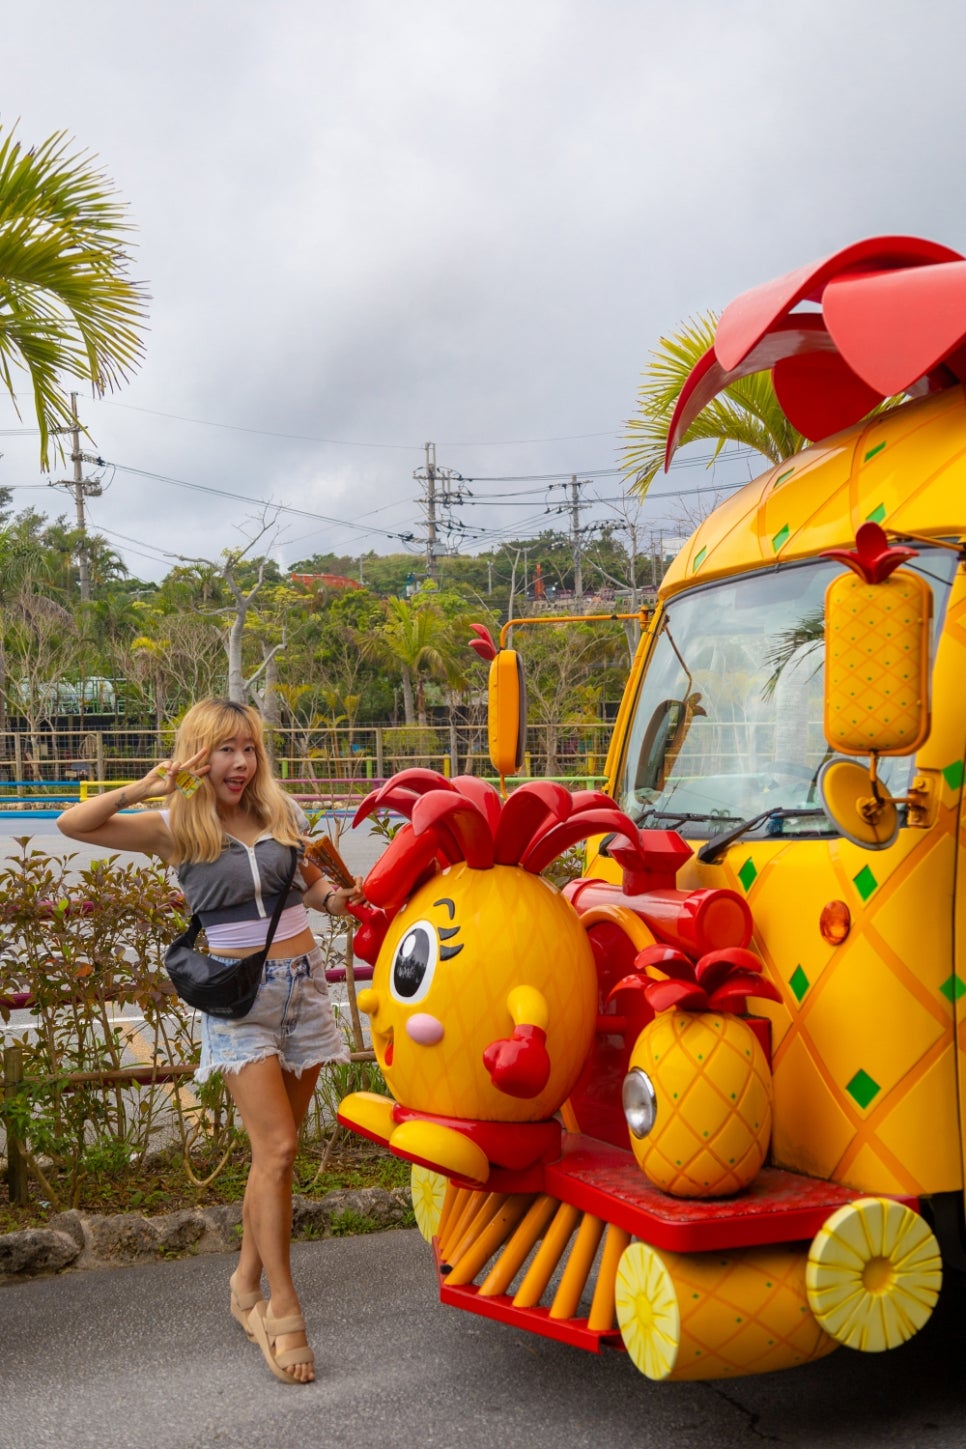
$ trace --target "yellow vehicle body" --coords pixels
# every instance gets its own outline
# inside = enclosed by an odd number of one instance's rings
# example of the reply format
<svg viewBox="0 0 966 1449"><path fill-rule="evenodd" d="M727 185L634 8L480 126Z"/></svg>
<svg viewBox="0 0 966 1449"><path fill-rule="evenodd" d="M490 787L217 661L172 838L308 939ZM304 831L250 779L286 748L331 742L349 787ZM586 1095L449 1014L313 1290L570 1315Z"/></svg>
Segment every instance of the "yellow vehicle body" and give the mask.
<svg viewBox="0 0 966 1449"><path fill-rule="evenodd" d="M840 835L737 839L703 862L693 855L677 876L680 888L726 886L745 894L754 922L753 944L783 1000L755 1007L771 1019L774 1114L771 1156L776 1165L874 1194L936 1195L963 1192L966 1145L960 1103L966 1083L966 964L962 961L966 900L960 867L964 845L963 782L966 734L966 575L953 550L962 542L966 480L966 400L960 386L927 400L903 404L807 449L745 486L703 521L668 570L648 632L641 643L618 719L608 760L608 791L620 800L633 773L634 718L667 612L690 592L815 560L827 550L849 548L861 524L872 521L946 566L946 588L936 622L929 672L932 728L908 765L926 804L915 827L906 822L886 848L870 850ZM752 682L720 668L692 681L702 706L689 731L710 730L713 692L750 690ZM822 745L814 718L795 741L806 770ZM618 880L613 863L601 856L589 861L588 874ZM675 827L694 845L713 833L708 823ZM833 916L851 920L842 940L822 922L834 902ZM821 690L820 654L813 667Z"/></svg>
<svg viewBox="0 0 966 1449"><path fill-rule="evenodd" d="M522 756L525 698L517 655L481 636L474 649L491 660L491 758L503 788L498 804L471 778L451 783L420 772L388 782L361 807L394 806L411 820L367 881L368 900L393 912L428 869L453 881L464 857L472 871L543 870L552 853L594 833L583 876L562 889L587 937L597 977L590 1046L567 1096L547 1122L521 1122L519 1110L488 1097L484 1122L465 1090L444 1097L442 1058L427 1065L421 1102L345 1099L339 1120L413 1161L417 1222L436 1254L441 1301L597 1352L618 1339L642 1373L655 1380L733 1377L810 1363L841 1345L873 1353L901 1345L930 1319L947 1265L965 1269L966 1029L964 752L966 739L966 350L938 351L933 314L944 319L966 260L930 244L888 237L863 244L737 299L681 390L668 433L668 458L707 402L737 379L772 367L776 398L800 435L821 439L738 490L702 522L671 564L643 628L608 752L606 795L539 780L505 789ZM547 931L526 930L493 1002L473 970L474 1011L495 1022L481 1056L500 1092L544 1030L544 1010L505 1013L512 980L530 988L537 942L559 956ZM432 962L409 923L370 942L378 973L397 982L402 1016L423 1003L406 981ZM503 924L496 910L474 924L480 961ZM453 890L443 897L430 874L432 904L453 914L445 940L463 928ZM451 1115L432 1123L412 1119L439 1099ZM508 1135L519 1127L560 1130L552 1139ZM420 1047L431 1039L418 1011L410 1034ZM791 310L823 295L824 314ZM910 399L853 421L903 391Z"/></svg>

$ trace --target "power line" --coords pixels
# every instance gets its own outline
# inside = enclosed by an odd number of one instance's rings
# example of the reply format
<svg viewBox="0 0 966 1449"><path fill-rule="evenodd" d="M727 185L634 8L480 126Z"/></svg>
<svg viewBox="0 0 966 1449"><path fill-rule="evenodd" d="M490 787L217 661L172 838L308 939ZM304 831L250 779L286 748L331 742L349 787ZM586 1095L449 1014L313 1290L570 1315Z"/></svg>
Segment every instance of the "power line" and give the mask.
<svg viewBox="0 0 966 1449"><path fill-rule="evenodd" d="M174 414L103 399L103 405L217 429L296 441L316 442L334 446L385 449L404 451L421 451L421 446L408 443L391 443L351 440L269 430ZM592 438L619 436L612 430L539 438L493 440L481 443L444 443L449 449L506 446L522 446L564 441L576 441Z"/></svg>

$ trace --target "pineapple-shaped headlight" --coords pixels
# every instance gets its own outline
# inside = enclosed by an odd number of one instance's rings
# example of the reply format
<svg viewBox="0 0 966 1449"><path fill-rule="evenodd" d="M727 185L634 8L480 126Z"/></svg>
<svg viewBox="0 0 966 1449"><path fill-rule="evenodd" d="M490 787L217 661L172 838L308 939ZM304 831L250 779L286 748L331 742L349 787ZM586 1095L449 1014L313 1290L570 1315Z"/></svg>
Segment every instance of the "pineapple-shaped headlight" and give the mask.
<svg viewBox="0 0 966 1449"><path fill-rule="evenodd" d="M754 1179L767 1154L771 1128L771 1072L755 1032L735 1012L749 995L778 997L775 987L760 976L761 964L750 952L736 948L706 954L696 965L678 950L648 946L634 962L645 975L624 978L613 991L641 988L657 1014L636 1040L622 1090L622 1103L636 1160L651 1184L678 1197L709 1197L738 1193Z"/></svg>

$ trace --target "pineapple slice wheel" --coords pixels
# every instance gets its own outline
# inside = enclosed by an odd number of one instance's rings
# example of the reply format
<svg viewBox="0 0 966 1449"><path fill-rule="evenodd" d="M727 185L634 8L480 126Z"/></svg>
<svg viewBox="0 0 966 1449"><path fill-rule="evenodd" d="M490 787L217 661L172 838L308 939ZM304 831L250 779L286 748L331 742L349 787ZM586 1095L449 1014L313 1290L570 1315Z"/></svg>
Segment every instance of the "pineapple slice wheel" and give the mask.
<svg viewBox="0 0 966 1449"><path fill-rule="evenodd" d="M413 1165L411 1173L411 1193L414 1213L419 1230L427 1243L431 1243L439 1228L447 1185L447 1179L442 1175L420 1165Z"/></svg>
<svg viewBox="0 0 966 1449"><path fill-rule="evenodd" d="M831 1337L852 1348L873 1353L896 1347L916 1333L928 1321L937 1300L942 1280L941 1254L936 1239L921 1216L904 1205L887 1199L865 1198L844 1206L829 1217L811 1244L806 1271L807 1299L816 1319Z"/></svg>
<svg viewBox="0 0 966 1449"><path fill-rule="evenodd" d="M642 1242L632 1242L622 1253L618 1266L615 1289L615 1307L623 1342L632 1361L641 1373L653 1380L664 1380L672 1373L677 1359L681 1335L680 1313L673 1280L661 1258L652 1248Z"/></svg>

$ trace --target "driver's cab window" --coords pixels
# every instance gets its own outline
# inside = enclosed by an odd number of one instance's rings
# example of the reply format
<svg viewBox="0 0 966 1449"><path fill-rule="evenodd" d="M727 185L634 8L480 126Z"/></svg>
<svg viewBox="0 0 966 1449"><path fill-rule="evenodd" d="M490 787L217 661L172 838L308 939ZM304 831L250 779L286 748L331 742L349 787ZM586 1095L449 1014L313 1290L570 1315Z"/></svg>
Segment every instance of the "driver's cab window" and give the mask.
<svg viewBox="0 0 966 1449"><path fill-rule="evenodd" d="M839 566L828 560L738 576L670 599L659 622L621 767L620 804L641 823L663 824L666 817L742 820L769 808L810 811L809 832L832 830L822 814L816 777L829 752L823 729L824 592ZM937 632L956 559L936 549L913 563L928 576L935 596L934 620ZM901 781L911 767L908 758L883 761L883 778Z"/></svg>

